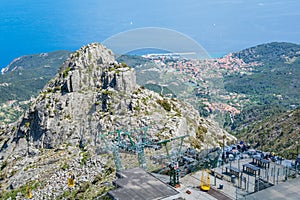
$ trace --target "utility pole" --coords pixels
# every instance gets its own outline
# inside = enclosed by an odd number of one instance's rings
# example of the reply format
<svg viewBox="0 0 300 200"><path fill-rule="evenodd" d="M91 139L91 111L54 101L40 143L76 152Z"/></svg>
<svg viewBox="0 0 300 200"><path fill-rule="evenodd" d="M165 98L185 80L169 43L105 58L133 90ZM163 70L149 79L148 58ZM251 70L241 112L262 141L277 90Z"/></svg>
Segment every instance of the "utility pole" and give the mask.
<svg viewBox="0 0 300 200"><path fill-rule="evenodd" d="M105 151L109 151L111 150L113 154L115 165L117 170L122 170L125 168L122 165L121 159L118 151L118 144L111 143L110 146L109 146L107 141L105 137L105 134L101 134L98 136L100 136L102 141L104 142L105 146ZM107 133L110 134L112 133Z"/></svg>
<svg viewBox="0 0 300 200"><path fill-rule="evenodd" d="M296 141L296 145L297 145L296 147L297 149L295 163L295 176L297 179L298 171L298 166L297 165L299 164L298 161L299 163L298 158L299 153L298 150L298 146L299 148L298 143L298 141Z"/></svg>
<svg viewBox="0 0 300 200"><path fill-rule="evenodd" d="M280 168L278 168L277 171L277 185L278 183L279 179L278 181L279 177L279 172Z"/></svg>
<svg viewBox="0 0 300 200"><path fill-rule="evenodd" d="M298 165L300 164L298 159L299 155L299 148L298 141L296 142L297 146L297 151L296 162L297 160L296 165L296 178L298 174Z"/></svg>
<svg viewBox="0 0 300 200"><path fill-rule="evenodd" d="M273 173L274 177L273 175L273 182L275 186L275 178L276 174L275 176L276 172L276 165L274 165L274 172L273 170L274 174Z"/></svg>
<svg viewBox="0 0 300 200"><path fill-rule="evenodd" d="M178 139L182 139L181 140L179 148L178 155L176 156L180 156L181 155L181 151L184 138L190 136L188 135L183 135L181 136L180 136L164 140L160 141L156 143L157 145L161 144L165 146L168 159L169 157L170 159L170 154L168 149L167 147L167 143Z"/></svg>
<svg viewBox="0 0 300 200"><path fill-rule="evenodd" d="M155 144L159 145L160 144L165 146L167 155L167 158L170 159L171 163L170 165L169 163L170 173L170 184L175 187L180 186L179 177L180 169L178 168L178 164L175 164L174 160L172 160L172 159L169 152L167 145L167 143L178 139L182 140L180 142L179 150L177 156L176 161L178 161L181 155L181 151L183 143L184 138L190 136L188 135L183 135L181 136L180 136L164 140L160 141Z"/></svg>
<svg viewBox="0 0 300 200"><path fill-rule="evenodd" d="M236 200L238 200L238 187L236 182Z"/></svg>
<svg viewBox="0 0 300 200"><path fill-rule="evenodd" d="M249 172L248 174L247 187L247 195L249 192L249 183L250 181L249 176Z"/></svg>
<svg viewBox="0 0 300 200"><path fill-rule="evenodd" d="M223 146L222 159L222 175L223 173L223 169L224 163L223 154L225 159L225 150L224 152L225 146L225 137L226 139L225 133L222 138L223 140Z"/></svg>
<svg viewBox="0 0 300 200"><path fill-rule="evenodd" d="M117 148L114 144L112 147L112 150L115 162L116 168L118 170L122 170L124 169L122 165L120 156L118 152L118 146Z"/></svg>
<svg viewBox="0 0 300 200"><path fill-rule="evenodd" d="M144 149L145 144L141 141L139 142L138 142L136 146L136 150L138 154L138 158L140 167L146 170L147 169L147 165L145 156Z"/></svg>
<svg viewBox="0 0 300 200"><path fill-rule="evenodd" d="M258 193L260 189L259 188L260 176L261 175L258 175L258 179L257 183L258 187L257 186L257 191Z"/></svg>

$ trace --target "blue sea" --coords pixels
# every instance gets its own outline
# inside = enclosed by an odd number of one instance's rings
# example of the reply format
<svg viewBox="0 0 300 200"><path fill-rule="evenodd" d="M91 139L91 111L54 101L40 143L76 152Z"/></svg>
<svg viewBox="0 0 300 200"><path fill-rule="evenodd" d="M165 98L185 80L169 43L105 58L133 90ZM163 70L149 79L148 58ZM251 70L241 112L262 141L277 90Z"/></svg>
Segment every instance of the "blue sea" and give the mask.
<svg viewBox="0 0 300 200"><path fill-rule="evenodd" d="M178 31L192 38L204 47L210 55L223 55L232 51L236 51L259 44L274 41L286 41L300 44L300 11L300 1L296 0L213 0L209 1L203 0L147 0L143 1L131 0L122 1L108 0L18 0L1 0L0 13L0 68L5 67L15 58L24 55L65 49L73 51L88 43L95 42L101 42L115 34L136 28L151 27L161 27Z"/></svg>

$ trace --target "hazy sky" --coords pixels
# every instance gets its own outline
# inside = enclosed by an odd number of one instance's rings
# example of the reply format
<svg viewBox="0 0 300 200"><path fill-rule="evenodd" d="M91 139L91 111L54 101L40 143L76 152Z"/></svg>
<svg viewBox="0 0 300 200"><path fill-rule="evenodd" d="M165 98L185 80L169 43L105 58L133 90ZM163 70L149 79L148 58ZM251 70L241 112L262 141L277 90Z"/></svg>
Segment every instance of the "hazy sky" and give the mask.
<svg viewBox="0 0 300 200"><path fill-rule="evenodd" d="M44 52L62 49L75 50L88 43L96 41L100 42L111 36L120 32L136 28L149 27L159 27L173 29L191 37L199 43L212 55L228 53L232 51L236 51L259 44L274 41L284 41L300 43L300 0L156 0L146 1L128 0L124 1L104 0L18 0L1 0L0 15L0 68L6 66L12 59L22 55Z"/></svg>

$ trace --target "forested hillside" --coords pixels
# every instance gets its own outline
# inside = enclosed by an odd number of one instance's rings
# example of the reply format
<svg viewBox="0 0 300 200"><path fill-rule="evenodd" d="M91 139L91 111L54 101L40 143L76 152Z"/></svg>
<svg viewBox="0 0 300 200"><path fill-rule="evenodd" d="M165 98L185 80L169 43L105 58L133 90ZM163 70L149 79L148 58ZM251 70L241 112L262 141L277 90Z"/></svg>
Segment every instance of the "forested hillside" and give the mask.
<svg viewBox="0 0 300 200"><path fill-rule="evenodd" d="M57 51L55 52L46 53L24 56L16 59L10 63L7 67L2 70L3 74L0 75L0 121L2 124L12 122L16 120L24 111L27 107L31 97L35 97L38 93L51 78L58 72L59 68L70 54L70 51Z"/></svg>
<svg viewBox="0 0 300 200"><path fill-rule="evenodd" d="M294 109L299 106L300 98L300 45L285 43L271 43L250 48L234 54L232 55L242 59L246 62L258 62L260 65L254 68L254 71L250 74L242 74L235 73L225 76L225 87L228 92L235 92L247 95L250 99L249 104L244 105L243 111L235 117L235 122L232 127L233 130L237 129L241 129L250 124L264 119L269 116L277 115L286 111Z"/></svg>

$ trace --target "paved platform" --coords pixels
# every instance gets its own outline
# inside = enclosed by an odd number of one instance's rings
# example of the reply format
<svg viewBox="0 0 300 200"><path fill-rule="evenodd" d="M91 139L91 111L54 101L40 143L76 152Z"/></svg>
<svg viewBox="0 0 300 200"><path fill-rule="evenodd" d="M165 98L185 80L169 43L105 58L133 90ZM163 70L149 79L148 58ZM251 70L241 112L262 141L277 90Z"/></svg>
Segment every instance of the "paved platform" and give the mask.
<svg viewBox="0 0 300 200"><path fill-rule="evenodd" d="M184 177L180 180L182 188L177 190L181 192L180 194L182 198L189 199L206 199L210 200L217 199L221 200L236 199L248 199L249 195L253 195L254 199L266 199L264 198L256 198L255 194L265 193L270 189L276 187L270 185L280 185L285 179L285 174L286 168L280 164L271 163L269 168L265 169L264 167L260 168L260 175L256 174L248 174L242 170L242 166L252 161L252 159L244 159L232 162L216 168L212 169L216 175L216 176L211 175L210 178L211 186L211 190L208 192L204 192L199 189L202 172L200 171L190 174ZM239 173L240 179L236 177L233 179L231 175L235 175L238 175L235 173ZM186 194L186 190L190 190L192 194ZM262 190L262 191L257 193L257 190ZM291 182L292 186L296 183ZM230 173L230 168L235 170L231 170L231 174ZM295 193L295 191L291 191L291 193ZM220 185L223 185L221 190ZM227 173L225 172L227 167ZM293 180L288 180L289 182ZM266 189L266 187L270 187Z"/></svg>
<svg viewBox="0 0 300 200"><path fill-rule="evenodd" d="M175 189L181 193L178 196L186 200L196 200L194 199L201 200L216 200L216 198L212 196L207 192L203 191L200 190L200 181L201 177L200 172L199 172L192 175L190 174L180 179L180 188L177 188ZM170 198L166 199L163 200L171 200L171 198L169 199ZM190 191L190 194L187 193L187 191ZM197 175L199 174L200 176Z"/></svg>
<svg viewBox="0 0 300 200"><path fill-rule="evenodd" d="M169 176L157 174L150 174L141 169L137 168L122 172L124 178L116 180L116 185L121 187L113 191L108 193L123 200L132 199L155 199L172 200L176 199L195 200L213 200L248 199L299 199L300 193L299 187L300 183L300 177L295 179L287 178L288 170L285 166L274 163L271 162L269 166L264 166L260 167L260 173L249 173L241 167L247 163L251 163L252 159L243 159L241 160L235 161L213 169L210 177L211 189L207 192L200 190L200 186L202 171L198 171L187 175L180 179L180 188L174 188L168 185L169 180ZM236 174L239 178L232 176Z"/></svg>
<svg viewBox="0 0 300 200"><path fill-rule="evenodd" d="M179 193L175 189L156 178L149 173L140 168L133 168L119 173L120 178L118 178L115 182L117 189L107 192L113 199L128 200L142 200L140 199L146 200L161 199L169 197L174 196Z"/></svg>
<svg viewBox="0 0 300 200"><path fill-rule="evenodd" d="M297 177L297 178L290 180L286 182L282 183L279 184L266 189L250 195L246 197L248 198L246 199L252 200L256 200L260 199L269 200L281 199L288 200L299 200L300 198L300 187L299 189L300 183L300 177Z"/></svg>

